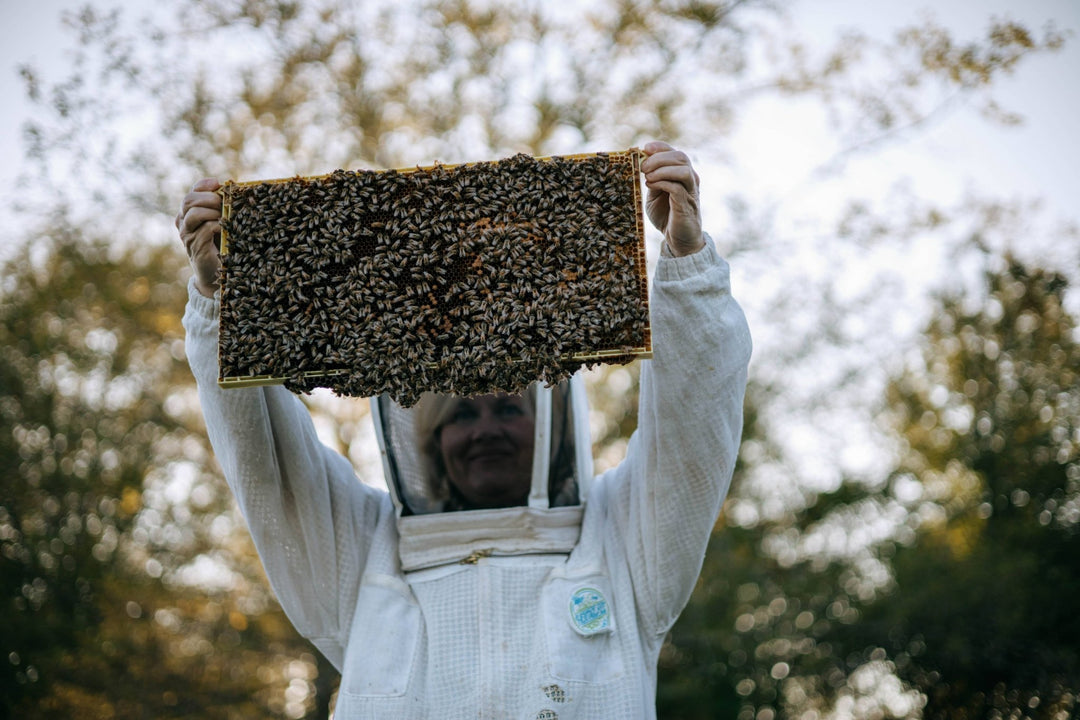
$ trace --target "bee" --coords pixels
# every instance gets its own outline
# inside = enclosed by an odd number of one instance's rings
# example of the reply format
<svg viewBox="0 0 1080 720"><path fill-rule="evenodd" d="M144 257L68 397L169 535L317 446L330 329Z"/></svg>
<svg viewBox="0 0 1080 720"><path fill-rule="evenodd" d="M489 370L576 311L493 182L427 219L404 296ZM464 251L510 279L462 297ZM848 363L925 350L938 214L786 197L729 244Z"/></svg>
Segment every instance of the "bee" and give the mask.
<svg viewBox="0 0 1080 720"><path fill-rule="evenodd" d="M280 376L297 391L328 385L341 395L386 392L406 403L426 388L468 394L499 388L521 389L534 378L562 378L577 367L574 352L634 347L648 342L647 288L640 237L643 219L636 169L625 154L539 161L524 155L469 166L420 168L408 172L336 171L325 177L229 186L232 214L223 220L231 251L223 256L220 361L222 377L256 374Z"/></svg>

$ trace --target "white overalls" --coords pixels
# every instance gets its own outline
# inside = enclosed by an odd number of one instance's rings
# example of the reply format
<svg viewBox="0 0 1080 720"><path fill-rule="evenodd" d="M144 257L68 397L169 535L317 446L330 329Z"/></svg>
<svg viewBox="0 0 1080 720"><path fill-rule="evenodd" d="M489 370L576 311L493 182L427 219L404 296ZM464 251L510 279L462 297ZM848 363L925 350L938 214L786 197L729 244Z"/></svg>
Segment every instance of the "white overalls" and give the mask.
<svg viewBox="0 0 1080 720"><path fill-rule="evenodd" d="M343 674L334 717L343 720L357 718L587 720L655 717L656 665L662 640L686 603L700 571L706 544L730 481L739 444L750 340L744 316L730 293L729 269L710 240L702 251L688 257L660 257L650 299L654 359L642 362L638 424L622 464L588 482L587 418L575 418L581 505L547 508L545 468L537 468L529 507L410 515L392 476L390 494L360 483L348 460L319 443L306 406L282 386L221 390L216 383L217 303L192 288L184 319L189 357L214 450L243 512L276 595L299 632L310 639ZM538 409L537 433L547 428ZM387 408L376 403L376 424Z"/></svg>

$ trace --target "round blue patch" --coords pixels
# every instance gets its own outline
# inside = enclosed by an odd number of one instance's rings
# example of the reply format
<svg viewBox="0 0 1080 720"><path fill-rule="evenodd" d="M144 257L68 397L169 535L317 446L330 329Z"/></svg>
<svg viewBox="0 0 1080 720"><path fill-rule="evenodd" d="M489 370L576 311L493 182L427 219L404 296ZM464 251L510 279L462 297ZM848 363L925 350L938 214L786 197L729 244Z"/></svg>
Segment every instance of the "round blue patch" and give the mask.
<svg viewBox="0 0 1080 720"><path fill-rule="evenodd" d="M592 635L609 629L611 625L611 620L607 601L599 590L589 587L584 587L575 591L570 598L570 613L572 624L578 632L584 635Z"/></svg>

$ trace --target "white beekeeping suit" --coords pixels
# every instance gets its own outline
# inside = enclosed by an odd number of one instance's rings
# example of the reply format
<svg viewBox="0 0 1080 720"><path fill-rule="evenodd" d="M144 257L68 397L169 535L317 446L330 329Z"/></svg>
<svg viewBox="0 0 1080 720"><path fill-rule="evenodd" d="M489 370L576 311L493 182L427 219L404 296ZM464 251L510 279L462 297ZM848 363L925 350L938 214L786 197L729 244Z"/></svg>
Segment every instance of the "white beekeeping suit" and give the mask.
<svg viewBox="0 0 1080 720"><path fill-rule="evenodd" d="M384 399L373 401L373 413L382 444L389 494L360 483L346 459L319 443L304 404L282 387L221 390L216 383L217 302L192 289L185 319L188 352L215 451L246 518L273 588L292 622L343 672L335 718L550 719L655 718L656 664L663 637L685 605L699 573L707 540L729 485L739 443L750 340L743 314L731 295L728 267L709 240L702 251L683 257L660 257L650 298L654 358L642 364L638 425L621 465L593 479L585 399L579 385L536 392L532 487L525 506L448 512L445 502L427 491L412 415ZM553 479L554 466L567 476Z"/></svg>

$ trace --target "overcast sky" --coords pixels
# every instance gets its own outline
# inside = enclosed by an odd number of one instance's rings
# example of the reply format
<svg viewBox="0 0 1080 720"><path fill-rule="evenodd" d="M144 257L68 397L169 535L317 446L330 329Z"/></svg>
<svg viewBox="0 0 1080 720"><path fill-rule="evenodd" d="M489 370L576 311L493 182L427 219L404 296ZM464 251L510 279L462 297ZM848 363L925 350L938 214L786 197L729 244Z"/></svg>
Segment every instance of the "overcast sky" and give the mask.
<svg viewBox="0 0 1080 720"><path fill-rule="evenodd" d="M1080 140L1077 135L1077 119L1080 114L1080 3L1076 0L941 0L931 3L868 2L855 0L805 0L793 4L794 24L814 39L833 37L840 28L851 27L885 38L901 25L929 14L954 31L959 41L975 39L984 34L990 17L1008 17L1019 21L1038 33L1048 21L1072 33L1063 51L1025 60L1016 74L999 82L994 93L1006 110L1020 112L1025 122L1019 127L992 126L971 110L954 112L911 143L899 147L897 153L870 161L888 176L904 163L924 183L940 183L931 194L953 194L966 185L1001 196L1047 197L1049 211L1080 222ZM744 126L743 148L748 160L758 161L769 156L766 117L759 117ZM778 158L763 165L774 168L800 162ZM790 173L768 171L771 183ZM772 113L775 123L785 123L782 113Z"/></svg>
<svg viewBox="0 0 1080 720"><path fill-rule="evenodd" d="M880 198L905 179L919 196L947 206L971 194L1005 201L1044 199L1044 219L1080 224L1080 146L1076 130L1080 109L1080 0L939 0L917 3L856 0L802 0L791 3L790 28L810 44L828 48L845 28L856 28L886 41L901 25L917 23L927 12L952 31L960 43L984 37L991 16L1009 17L1038 32L1049 20L1072 35L1063 51L1024 61L1016 75L1000 80L993 95L1006 110L1022 113L1025 122L1016 128L989 125L973 107L960 107L907 140L850 162L844 173L828 182L817 182L811 172L836 153L835 135L815 103L766 98L743 106L735 132L722 143L723 153L703 149L695 159L702 176L706 229L722 233L721 209L725 195L735 187L762 204L783 200L776 229L797 238L806 235L804 217L821 219L837 213L852 198ZM932 237L929 243L884 249L870 257L850 260L820 252L812 241L768 260L768 268L736 263L733 279L755 332L755 363L767 372L771 352L783 346L796 317L784 324L769 316L770 289L786 283L799 288L817 272L844 280L875 286L890 274L898 281L881 295L887 311L876 316L866 307L859 317L844 318L867 326L868 343L859 347L863 365L883 368L859 394L871 406L884 380L884 359L902 356L930 313L926 288L957 270L945 263ZM34 63L46 80L56 80L65 70L69 37L61 31L60 12L81 5L71 0L0 1L0 88L5 102L0 118L0 176L12 197L21 156L19 128L29 112L16 71L18 63ZM804 469L802 478L820 489L835 485L840 474L877 476L888 461L872 437L872 423L851 422L843 434L831 433L820 417L793 416L782 437L804 468L820 468L821 479ZM809 362L796 374L807 386L831 382L828 370L844 366L826 357ZM16 219L0 198L0 259L20 234L11 230ZM1048 248L1050 234L1020 233L1010 241ZM1061 253L1035 252L1036 257L1051 257L1060 269L1063 257L1075 264L1078 248L1066 248ZM782 394L796 406L802 397L797 383L784 376L789 388ZM143 0L121 1L140 15L150 6ZM891 343L872 349L874 333L888 337ZM811 313L805 318L812 333L822 319ZM848 419L869 417L864 408L856 408ZM162 237L172 237L169 219L164 217Z"/></svg>
<svg viewBox="0 0 1080 720"><path fill-rule="evenodd" d="M846 26L887 37L896 26L916 20L927 12L957 32L961 39L979 37L991 15L1012 17L1038 30L1048 20L1074 33L1064 51L1025 62L1017 74L1001 83L997 94L1005 108L1022 112L1026 121L1020 128L991 127L973 111L958 111L891 155L876 156L862 168L854 166L848 174L861 191L878 183L885 185L906 174L936 197L958 197L968 188L1004 198L1045 198L1048 214L1080 223L1080 148L1075 127L1080 113L1080 0L937 0L931 4L845 0L804 0L792 4L792 26L811 40L825 44ZM64 68L69 39L61 30L60 11L81 6L72 0L0 0L0 89L5 103L0 119L0 176L11 189L21 160L20 125L30 112L16 69L19 63L31 62L54 80ZM735 175L742 186L782 195L807 177L806 173L821 161L821 118L800 118L794 105L780 106L762 103L746 115L731 143ZM102 3L110 7L119 3L144 13L147 3L125 0ZM9 228L13 215L0 200L0 222ZM11 242L11 233L5 233L0 244Z"/></svg>

